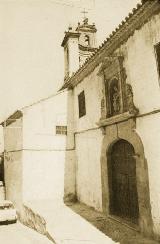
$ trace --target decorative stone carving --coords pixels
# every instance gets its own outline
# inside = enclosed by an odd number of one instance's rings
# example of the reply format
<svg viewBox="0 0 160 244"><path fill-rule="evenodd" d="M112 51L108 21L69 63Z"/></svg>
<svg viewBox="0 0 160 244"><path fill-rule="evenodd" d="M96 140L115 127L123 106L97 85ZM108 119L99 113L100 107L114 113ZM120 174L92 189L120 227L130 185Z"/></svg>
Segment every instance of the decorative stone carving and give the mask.
<svg viewBox="0 0 160 244"><path fill-rule="evenodd" d="M105 101L104 96L101 101L101 119L104 119L106 117L105 112Z"/></svg>
<svg viewBox="0 0 160 244"><path fill-rule="evenodd" d="M106 84L105 75L102 82L103 82L103 87L101 92L102 92L101 107L101 118L100 119L102 120L106 118L106 101L105 96L106 98L105 89L105 82Z"/></svg>
<svg viewBox="0 0 160 244"><path fill-rule="evenodd" d="M139 110L135 107L133 99L133 95L132 86L130 84L126 84L126 98L127 108L130 114L138 114Z"/></svg>
<svg viewBox="0 0 160 244"><path fill-rule="evenodd" d="M126 69L123 67L120 73L121 75L122 80L125 81L126 81L127 78Z"/></svg>
<svg viewBox="0 0 160 244"><path fill-rule="evenodd" d="M127 113L133 116L134 115L138 114L139 110L135 107L133 99L133 93L131 85L126 83L127 76L126 71L126 70L123 63L124 59L123 56L111 56L109 57L105 57L98 74L104 76L104 87L102 91L101 110L101 121L111 117L114 117L120 114Z"/></svg>

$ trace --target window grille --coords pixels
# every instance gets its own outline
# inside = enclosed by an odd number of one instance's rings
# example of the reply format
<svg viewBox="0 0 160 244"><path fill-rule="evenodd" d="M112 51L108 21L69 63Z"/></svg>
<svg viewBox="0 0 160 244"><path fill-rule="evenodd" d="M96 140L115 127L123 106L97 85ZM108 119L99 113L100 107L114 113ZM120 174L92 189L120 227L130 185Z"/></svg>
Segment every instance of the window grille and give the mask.
<svg viewBox="0 0 160 244"><path fill-rule="evenodd" d="M56 126L56 135L67 135L67 126Z"/></svg>

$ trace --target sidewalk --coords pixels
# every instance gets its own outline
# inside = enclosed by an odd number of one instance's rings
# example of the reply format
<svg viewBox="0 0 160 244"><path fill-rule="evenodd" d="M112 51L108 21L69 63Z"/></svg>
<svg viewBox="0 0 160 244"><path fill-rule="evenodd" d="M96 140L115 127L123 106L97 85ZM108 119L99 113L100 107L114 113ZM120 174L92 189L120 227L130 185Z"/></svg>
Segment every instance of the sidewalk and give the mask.
<svg viewBox="0 0 160 244"><path fill-rule="evenodd" d="M111 239L101 232L87 221L67 207L62 201L58 200L45 200L47 201L43 201L28 203L27 205L34 211L44 218L46 222L46 229L50 236L55 240L56 244L113 244L117 243L115 242Z"/></svg>

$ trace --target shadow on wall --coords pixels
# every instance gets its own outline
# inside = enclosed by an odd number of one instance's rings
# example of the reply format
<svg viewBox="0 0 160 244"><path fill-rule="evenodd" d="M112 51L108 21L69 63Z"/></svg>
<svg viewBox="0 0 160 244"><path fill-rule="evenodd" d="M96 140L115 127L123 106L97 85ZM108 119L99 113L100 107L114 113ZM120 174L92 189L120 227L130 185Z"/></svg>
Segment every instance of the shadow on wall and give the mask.
<svg viewBox="0 0 160 244"><path fill-rule="evenodd" d="M0 181L4 182L4 155L2 154L0 154Z"/></svg>

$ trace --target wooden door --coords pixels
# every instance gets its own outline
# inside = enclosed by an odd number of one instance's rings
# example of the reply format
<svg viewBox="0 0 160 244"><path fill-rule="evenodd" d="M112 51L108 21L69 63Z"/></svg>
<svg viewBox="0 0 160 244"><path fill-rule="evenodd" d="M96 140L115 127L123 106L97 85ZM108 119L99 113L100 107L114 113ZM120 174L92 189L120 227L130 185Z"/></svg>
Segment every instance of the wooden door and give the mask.
<svg viewBox="0 0 160 244"><path fill-rule="evenodd" d="M110 174L111 172L111 197L110 201L111 213L118 216L125 218L128 220L132 221L133 223L137 223L139 214L138 203L137 189L136 178L136 162L134 156L134 149L132 145L126 141L124 140L120 140L114 144L111 151L111 166L110 164L111 169Z"/></svg>

